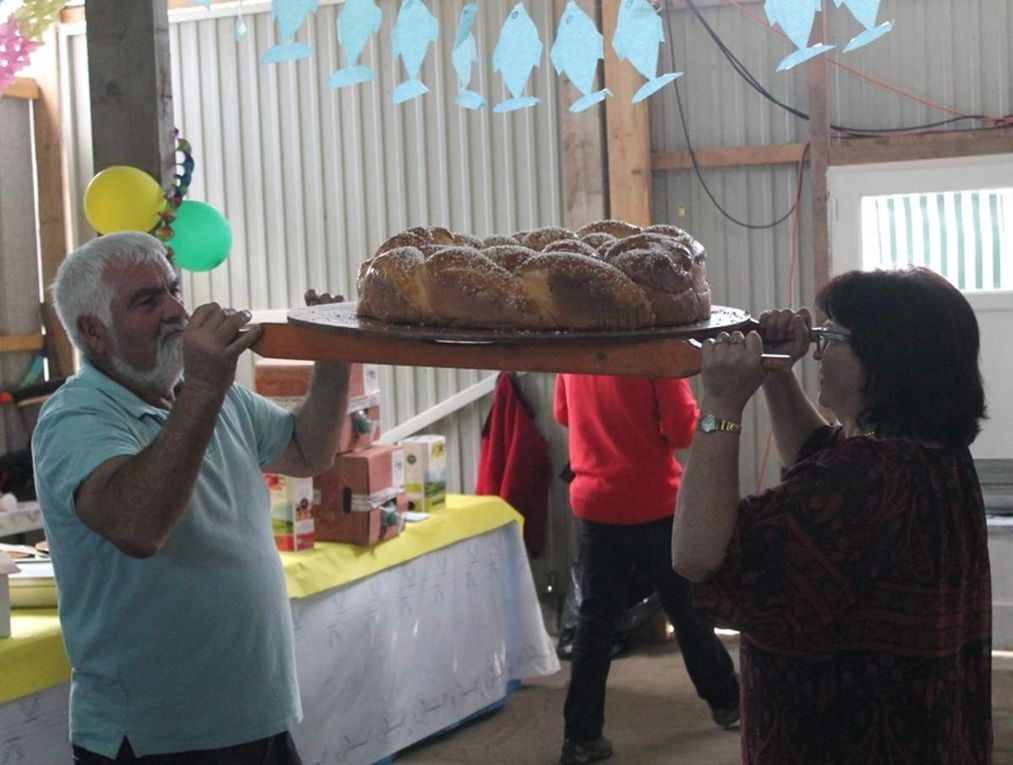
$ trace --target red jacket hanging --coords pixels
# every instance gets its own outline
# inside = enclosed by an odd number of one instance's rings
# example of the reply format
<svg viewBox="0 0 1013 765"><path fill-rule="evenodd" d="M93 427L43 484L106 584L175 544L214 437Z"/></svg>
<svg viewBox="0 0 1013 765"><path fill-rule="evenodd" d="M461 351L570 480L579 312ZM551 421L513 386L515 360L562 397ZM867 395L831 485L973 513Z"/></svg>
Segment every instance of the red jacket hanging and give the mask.
<svg viewBox="0 0 1013 765"><path fill-rule="evenodd" d="M495 389L492 408L483 426L476 495L499 495L525 517L524 538L530 555L536 556L541 553L544 541L547 516L548 493L551 476L548 458L548 444L537 429L532 411L524 399L512 374L503 372L499 375Z"/></svg>

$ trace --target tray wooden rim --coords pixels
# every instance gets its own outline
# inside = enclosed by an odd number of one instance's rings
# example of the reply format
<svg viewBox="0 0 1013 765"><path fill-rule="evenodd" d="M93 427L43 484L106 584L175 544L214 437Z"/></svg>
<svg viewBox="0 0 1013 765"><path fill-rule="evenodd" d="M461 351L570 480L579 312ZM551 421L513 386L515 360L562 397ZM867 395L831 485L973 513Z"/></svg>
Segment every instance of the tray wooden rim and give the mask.
<svg viewBox="0 0 1013 765"><path fill-rule="evenodd" d="M522 344L531 345L566 343L625 343L667 339L684 340L702 340L724 331L744 330L754 325L754 320L747 311L724 306L713 306L710 318L704 321L680 326L643 328L634 330L569 330L565 331L505 330L482 328L464 328L388 323L356 316L356 302L344 302L332 304L299 307L289 310L287 317L289 323L330 332L427 342L450 345Z"/></svg>

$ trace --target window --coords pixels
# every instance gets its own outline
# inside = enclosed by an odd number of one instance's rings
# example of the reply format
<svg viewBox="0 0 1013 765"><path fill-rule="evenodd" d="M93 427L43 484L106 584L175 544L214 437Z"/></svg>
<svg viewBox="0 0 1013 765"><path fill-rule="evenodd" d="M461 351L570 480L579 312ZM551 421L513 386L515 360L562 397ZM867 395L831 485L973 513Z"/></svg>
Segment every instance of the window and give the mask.
<svg viewBox="0 0 1013 765"><path fill-rule="evenodd" d="M942 275L963 291L1013 290L1013 187L1009 188L866 196L861 198L862 268L888 268L909 265L926 266Z"/></svg>

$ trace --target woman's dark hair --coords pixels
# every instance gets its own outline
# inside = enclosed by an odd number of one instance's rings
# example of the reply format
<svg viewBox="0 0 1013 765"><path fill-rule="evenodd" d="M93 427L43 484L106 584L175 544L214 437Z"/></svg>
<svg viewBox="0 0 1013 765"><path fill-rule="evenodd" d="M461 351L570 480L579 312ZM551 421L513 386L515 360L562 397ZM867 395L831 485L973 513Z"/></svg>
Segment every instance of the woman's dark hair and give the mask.
<svg viewBox="0 0 1013 765"><path fill-rule="evenodd" d="M985 416L984 392L979 366L979 329L973 310L961 292L939 275L925 268L909 268L901 270L853 271L838 276L820 290L816 304L831 319L851 331L850 346L863 365L867 375L864 391L871 403L859 416L860 424L874 427L879 435L892 435L939 442L949 445L970 445L980 430L979 420Z"/></svg>

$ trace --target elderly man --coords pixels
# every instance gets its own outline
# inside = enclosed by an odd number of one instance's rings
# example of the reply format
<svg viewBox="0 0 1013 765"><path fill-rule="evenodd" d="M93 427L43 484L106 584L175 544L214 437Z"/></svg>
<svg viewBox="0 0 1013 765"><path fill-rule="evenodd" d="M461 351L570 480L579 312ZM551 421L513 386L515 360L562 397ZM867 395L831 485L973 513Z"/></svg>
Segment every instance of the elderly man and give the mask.
<svg viewBox="0 0 1013 765"><path fill-rule="evenodd" d="M251 314L206 304L189 315L180 298L179 283L159 240L142 233L119 233L96 238L72 253L61 267L51 290L60 319L83 358L82 372L66 382L43 408L33 440L36 483L58 584L64 641L73 669L71 689L71 737L76 763L299 763L289 730L302 717L295 670L293 628L282 567L273 542L264 471L308 477L332 465L347 400L348 364L317 363L308 397L290 414L234 382L237 359L260 336L257 326L241 332Z"/></svg>

